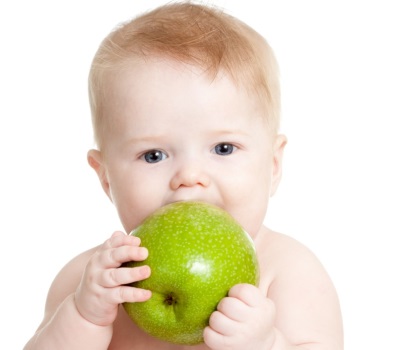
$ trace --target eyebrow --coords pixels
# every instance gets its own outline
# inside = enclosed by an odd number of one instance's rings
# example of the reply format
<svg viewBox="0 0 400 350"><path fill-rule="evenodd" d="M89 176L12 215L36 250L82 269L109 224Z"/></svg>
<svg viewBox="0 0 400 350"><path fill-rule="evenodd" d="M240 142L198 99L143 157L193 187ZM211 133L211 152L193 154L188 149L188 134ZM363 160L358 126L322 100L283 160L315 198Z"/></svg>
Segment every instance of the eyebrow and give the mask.
<svg viewBox="0 0 400 350"><path fill-rule="evenodd" d="M235 129L233 130L216 130L216 131L212 133L217 136L222 135L222 136L227 135L227 136L232 135L239 135L248 137L252 136L249 133L244 131L240 129Z"/></svg>
<svg viewBox="0 0 400 350"><path fill-rule="evenodd" d="M156 134L152 135L136 136L127 140L126 143L129 144L152 142L156 142L164 139L170 135L168 134ZM249 133L244 131L240 129L236 129L232 130L228 129L222 129L220 130L215 130L209 134L213 137L230 137L236 135L238 135L244 137L252 137Z"/></svg>
<svg viewBox="0 0 400 350"><path fill-rule="evenodd" d="M159 134L161 135L151 135L139 136L130 138L125 142L130 143L147 142L151 142L165 138L166 135L162 134L164 135Z"/></svg>

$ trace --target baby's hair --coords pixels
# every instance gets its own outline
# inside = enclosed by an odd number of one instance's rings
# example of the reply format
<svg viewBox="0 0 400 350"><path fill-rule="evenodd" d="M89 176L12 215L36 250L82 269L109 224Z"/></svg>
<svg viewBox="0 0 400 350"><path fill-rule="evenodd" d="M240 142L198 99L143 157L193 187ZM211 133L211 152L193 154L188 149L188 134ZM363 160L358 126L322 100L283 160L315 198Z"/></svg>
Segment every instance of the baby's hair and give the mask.
<svg viewBox="0 0 400 350"><path fill-rule="evenodd" d="M148 60L155 57L170 59L201 68L213 81L219 72L226 73L237 86L245 88L248 92L258 97L265 112L266 119L272 132L277 133L279 126L280 102L280 93L277 63L271 48L262 36L244 23L214 6L207 6L187 1L171 2L139 16L116 27L102 42L93 60L89 76L89 94L95 141L100 148L107 126L102 114L102 101L107 98L105 73L127 68L137 60Z"/></svg>

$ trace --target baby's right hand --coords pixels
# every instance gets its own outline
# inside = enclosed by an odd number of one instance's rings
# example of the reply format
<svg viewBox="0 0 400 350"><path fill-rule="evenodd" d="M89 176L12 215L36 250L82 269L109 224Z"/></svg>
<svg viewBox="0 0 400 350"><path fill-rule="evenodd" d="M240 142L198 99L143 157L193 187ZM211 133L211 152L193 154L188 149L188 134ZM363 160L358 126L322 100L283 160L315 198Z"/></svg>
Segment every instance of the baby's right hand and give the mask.
<svg viewBox="0 0 400 350"><path fill-rule="evenodd" d="M75 293L75 300L76 306L82 317L94 324L101 326L107 326L113 324L118 312L118 305L124 302L142 302L148 300L151 296L151 291L136 288L125 285L127 284L148 278L150 275L150 268L146 266L131 268L120 267L124 262L135 261L142 261L146 259L148 255L147 249L140 246L140 239L134 236L126 235L122 232L115 232L97 251L89 261L86 267L81 281Z"/></svg>

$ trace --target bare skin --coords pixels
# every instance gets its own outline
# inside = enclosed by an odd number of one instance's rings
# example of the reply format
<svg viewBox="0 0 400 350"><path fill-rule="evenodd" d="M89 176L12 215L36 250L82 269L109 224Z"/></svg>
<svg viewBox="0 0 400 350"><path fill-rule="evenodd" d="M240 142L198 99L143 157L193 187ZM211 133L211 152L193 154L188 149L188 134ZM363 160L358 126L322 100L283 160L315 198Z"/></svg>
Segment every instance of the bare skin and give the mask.
<svg viewBox="0 0 400 350"><path fill-rule="evenodd" d="M165 60L150 60L137 63L128 70L107 76L109 92L103 106L104 117L112 122L107 129L102 150L89 150L88 161L97 174L103 189L115 206L125 230L129 232L157 208L172 202L187 200L199 200L217 205L232 215L250 235L255 243L261 270L260 287L248 285L233 286L227 297L222 299L204 331L204 344L192 347L185 347L166 343L152 338L137 328L120 306L122 302L144 302L151 297L151 292L126 286L125 284L148 278L152 270L147 266L136 268L119 268L124 262L145 260L148 253L137 238L117 231L103 244L76 257L59 273L49 291L44 320L36 333L26 346L25 350L149 349L276 350L290 349L341 350L343 339L340 309L335 290L326 272L313 254L299 243L284 235L273 232L262 226L266 213L269 199L275 192L281 178L283 150L287 141L284 136L272 134L258 101L236 85L222 72L212 81L196 68Z"/></svg>
<svg viewBox="0 0 400 350"><path fill-rule="evenodd" d="M297 242L286 236L269 230L263 227L257 236L255 242L260 262L262 268L259 289L260 293L265 297L266 308L277 310L275 324L275 345L270 349L342 349L342 332L337 295L333 286L328 276L313 254L306 248ZM64 301L74 308L73 296L82 278L86 264L101 247L97 247L86 252L73 259L60 273L55 280L50 290L46 306L46 315L39 329L37 334L46 329L53 316L61 311L60 304ZM209 347L205 344L194 346L181 346L159 341L151 337L138 328L129 318L124 309L120 306L114 322L112 336L109 346L103 348L112 350L151 349L169 350L202 349L225 349L225 347ZM87 327L89 335L92 331L102 333L103 329L96 330L76 312L74 322L84 325L80 332L85 332ZM247 286L238 286L234 287L234 292L244 300ZM204 336L209 337L210 343L214 339L212 334L206 328ZM24 349L33 348L34 338ZM305 311L308 316L308 320L300 317ZM243 349L246 345L246 338L243 344L237 347ZM317 319L319 328L314 325ZM336 316L333 323L332 314ZM286 335L286 339L282 336L282 332Z"/></svg>

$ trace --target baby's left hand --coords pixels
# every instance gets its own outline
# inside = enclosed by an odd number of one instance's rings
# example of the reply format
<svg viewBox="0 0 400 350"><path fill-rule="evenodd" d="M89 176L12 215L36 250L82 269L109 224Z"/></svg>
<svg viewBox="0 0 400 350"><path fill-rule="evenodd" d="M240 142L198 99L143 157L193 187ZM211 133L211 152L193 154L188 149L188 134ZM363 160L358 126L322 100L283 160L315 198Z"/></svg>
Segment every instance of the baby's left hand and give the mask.
<svg viewBox="0 0 400 350"><path fill-rule="evenodd" d="M237 349L256 350L267 350L272 348L274 341L275 304L269 299L255 286L248 284L238 284L231 288L227 297L223 298L218 305L217 310L211 316L209 322L209 326L204 329L204 340L207 346L214 350L233 350Z"/></svg>

